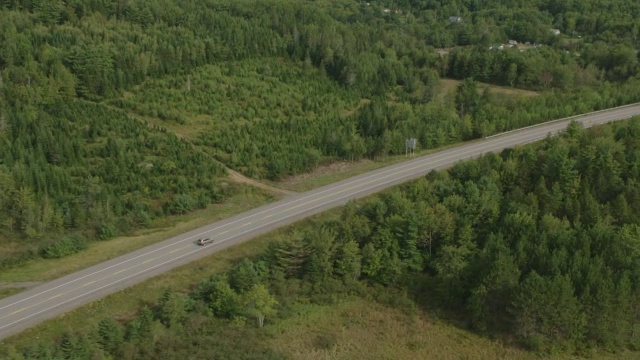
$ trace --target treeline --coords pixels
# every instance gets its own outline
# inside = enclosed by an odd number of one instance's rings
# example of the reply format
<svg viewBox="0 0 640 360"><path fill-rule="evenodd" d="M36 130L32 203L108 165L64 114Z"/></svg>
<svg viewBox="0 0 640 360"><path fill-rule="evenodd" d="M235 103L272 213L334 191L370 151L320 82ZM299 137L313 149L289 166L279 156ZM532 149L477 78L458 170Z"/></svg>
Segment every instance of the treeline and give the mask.
<svg viewBox="0 0 640 360"><path fill-rule="evenodd" d="M152 220L160 216L183 213L221 201L228 195L232 188L223 189L217 184L227 173L222 166L201 153L193 151L190 145L172 135L133 120L120 111L81 101L71 101L64 104L55 103L27 116L5 109L3 120L5 129L0 134L0 230L3 234L18 234L31 240L27 245L23 241L19 251L3 253L0 257L0 266L6 266L40 254L46 257L58 257L80 250L86 240L106 239L133 229L150 225ZM64 234L78 233L79 237L64 238Z"/></svg>
<svg viewBox="0 0 640 360"><path fill-rule="evenodd" d="M583 1L537 0L524 2L517 0L491 0L479 2L471 0L465 0L453 2L442 0L421 1L411 0L398 0L391 2L414 12L452 16L461 16L480 26L467 28L465 32L486 36L487 29L500 29L499 35L521 41L541 42L550 39L548 28L556 28L569 35L581 35L591 41L602 41L637 45L640 22L638 18L640 11L640 4L616 0L587 0Z"/></svg>
<svg viewBox="0 0 640 360"><path fill-rule="evenodd" d="M570 51L561 52L549 47L530 48L525 51L521 51L516 48L509 48L501 50L479 46L454 49L448 56L448 61L445 74L450 77L461 79L471 77L480 81L522 88L537 89L571 89L589 87L598 87L604 80L615 81L625 81L637 75L640 70L636 48L622 45L610 46L603 43L597 43Z"/></svg>
<svg viewBox="0 0 640 360"><path fill-rule="evenodd" d="M425 70L436 69L443 75L459 77L480 76L492 82L530 87L570 86L572 77L585 70L589 78L594 71L589 65L606 72L611 80L623 80L638 73L636 50L638 43L640 9L635 5L626 6L622 0L575 2L561 5L554 2L515 3L510 6L495 2L424 2L398 1L387 4L341 1L329 5L292 2L286 0L265 2L243 1L184 1L177 4L172 0L87 2L57 0L53 1L3 1L0 17L7 26L0 31L0 41L5 45L0 56L0 68L35 80L48 78L68 90L90 99L111 97L149 78L185 72L203 65L232 60L286 56L293 60L307 60L343 85L361 90L367 96L393 90L396 85L424 86ZM486 55L486 47L509 40L552 45L547 50L507 51ZM438 56L434 49L476 44L482 55L456 55L457 62ZM570 35L577 31L582 37L573 42L562 42L549 31L554 26ZM449 16L462 16L463 22L457 23L448 21ZM509 76L492 77L488 70L500 72ZM481 68L471 71L465 63Z"/></svg>
<svg viewBox="0 0 640 360"><path fill-rule="evenodd" d="M20 359L78 354L85 359L98 352L120 358L151 358L160 353L175 359L201 346L209 351L223 350L240 357L275 356L270 350L257 346L246 349L212 337L227 331L235 338L240 330L257 337L255 328L295 313L296 306L311 303L329 304L349 295L377 297L381 301L410 307L405 292L419 305L439 308L480 333L496 337L515 338L523 345L540 352L587 352L598 347L609 351L640 350L640 185L640 121L636 118L627 123L584 131L574 122L561 137L550 138L538 145L509 150L457 165L448 172L434 172L422 179L359 204L349 203L338 218L321 222L304 231L295 232L274 244L258 259L241 261L228 273L203 280L188 294L168 291L153 308L142 309L136 317L123 322L105 318L90 337L81 337L71 332L52 344L33 344L25 349L5 349L4 357Z"/></svg>

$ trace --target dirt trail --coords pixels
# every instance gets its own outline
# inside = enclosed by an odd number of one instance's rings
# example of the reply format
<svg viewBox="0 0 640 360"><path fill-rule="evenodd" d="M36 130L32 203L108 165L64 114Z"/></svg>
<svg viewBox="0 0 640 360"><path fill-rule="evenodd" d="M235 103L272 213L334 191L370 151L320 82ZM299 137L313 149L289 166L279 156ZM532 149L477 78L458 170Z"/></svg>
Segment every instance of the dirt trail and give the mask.
<svg viewBox="0 0 640 360"><path fill-rule="evenodd" d="M257 187L261 188L265 190L284 194L288 195L296 193L295 192L274 187L260 182L254 179L246 177L240 173L233 170L227 167L227 170L231 179L237 182L244 183Z"/></svg>
<svg viewBox="0 0 640 360"><path fill-rule="evenodd" d="M282 194L289 195L294 194L295 192L274 187L245 176L222 163L206 152L200 149L184 135L174 131L172 131L177 137L189 143L195 151L199 151L217 163L218 163L225 167L229 174L229 178L235 182L247 184L269 191ZM154 125L163 126L163 124L155 119L153 119L141 116L131 111L127 111L125 110L130 117L135 118L148 125ZM111 106L113 109L124 110L117 107Z"/></svg>

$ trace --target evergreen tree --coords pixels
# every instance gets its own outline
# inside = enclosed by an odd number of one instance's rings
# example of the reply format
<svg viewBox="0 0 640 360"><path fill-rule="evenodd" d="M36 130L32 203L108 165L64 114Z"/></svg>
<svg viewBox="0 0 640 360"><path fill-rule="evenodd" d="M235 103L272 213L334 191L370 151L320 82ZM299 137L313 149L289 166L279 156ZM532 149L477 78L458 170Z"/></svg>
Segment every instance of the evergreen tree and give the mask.
<svg viewBox="0 0 640 360"><path fill-rule="evenodd" d="M106 352L116 356L119 352L123 343L123 334L121 326L118 322L111 318L103 318L98 324L97 334L98 338L98 342L101 346Z"/></svg>
<svg viewBox="0 0 640 360"><path fill-rule="evenodd" d="M537 350L545 350L549 346L566 346L573 340L581 340L584 335L584 328L586 324L586 320L581 312L580 305L573 293L572 286L568 278L559 275L549 278L540 276L535 272L531 272L522 282L514 299L512 313L514 317L514 329L516 334Z"/></svg>

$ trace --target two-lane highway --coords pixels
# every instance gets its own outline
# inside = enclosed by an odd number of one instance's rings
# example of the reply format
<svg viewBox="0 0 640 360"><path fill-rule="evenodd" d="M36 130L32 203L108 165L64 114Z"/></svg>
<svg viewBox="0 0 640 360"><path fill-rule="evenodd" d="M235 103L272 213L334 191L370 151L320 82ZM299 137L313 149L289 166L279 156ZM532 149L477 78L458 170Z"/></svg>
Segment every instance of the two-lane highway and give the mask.
<svg viewBox="0 0 640 360"><path fill-rule="evenodd" d="M563 130L573 118L587 127L640 115L640 104L636 104L608 110L596 112L577 117L559 120L506 133L413 159L351 178L307 192L290 196L282 200L172 238L66 276L5 299L0 300L0 340L45 320L174 268L303 218L346 203L351 199L360 198L390 187L424 175L433 169L444 169L460 161L539 140ZM215 243L202 247L194 243L200 237L211 237Z"/></svg>

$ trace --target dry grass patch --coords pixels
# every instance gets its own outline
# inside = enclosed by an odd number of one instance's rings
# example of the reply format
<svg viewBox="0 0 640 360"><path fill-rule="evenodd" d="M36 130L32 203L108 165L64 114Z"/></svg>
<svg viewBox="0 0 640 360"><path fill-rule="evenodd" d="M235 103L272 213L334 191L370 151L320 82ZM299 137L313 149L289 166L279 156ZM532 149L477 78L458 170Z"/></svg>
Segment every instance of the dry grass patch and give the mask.
<svg viewBox="0 0 640 360"><path fill-rule="evenodd" d="M256 187L260 188L269 192L277 193L286 195L294 193L292 191L280 189L258 181L254 179L247 177L236 171L232 170L228 170L230 179L236 182L248 184Z"/></svg>
<svg viewBox="0 0 640 360"><path fill-rule="evenodd" d="M14 295L24 290L23 288L17 288L11 287L9 288L0 288L0 299Z"/></svg>
<svg viewBox="0 0 640 360"><path fill-rule="evenodd" d="M432 320L423 315L408 315L399 310L387 307L371 301L358 299L335 306L306 306L310 311L277 324L278 332L271 344L274 348L295 359L343 359L347 360L366 359L473 359L479 360L512 359L537 359L534 355L519 350L507 348L500 344L477 336L444 323Z"/></svg>
<svg viewBox="0 0 640 360"><path fill-rule="evenodd" d="M438 48L434 50L436 51L436 53L440 56L444 56L449 54L454 48Z"/></svg>
<svg viewBox="0 0 640 360"><path fill-rule="evenodd" d="M199 120L195 121L191 122L191 120L188 125L182 125L171 122L171 129L168 129L181 138L191 140L196 140L200 134L206 133L212 130L212 125ZM167 121L163 123L168 123Z"/></svg>
<svg viewBox="0 0 640 360"><path fill-rule="evenodd" d="M478 82L478 91L484 91L484 89L489 88L492 93L497 94L501 94L513 96L519 96L530 97L539 95L539 93L534 91L519 89L511 87L493 85L480 82ZM461 81L452 79L440 79L440 95L444 96L450 92L455 90Z"/></svg>
<svg viewBox="0 0 640 360"><path fill-rule="evenodd" d="M371 100L370 99L362 98L355 108L349 109L344 109L341 111L341 115L347 117L345 116L350 116L354 114L359 108L371 102Z"/></svg>
<svg viewBox="0 0 640 360"><path fill-rule="evenodd" d="M364 159L352 162L346 161L339 161L320 166L310 172L296 175L285 178L277 182L273 182L274 186L280 187L292 191L306 191L368 171L374 170L387 164L388 163Z"/></svg>
<svg viewBox="0 0 640 360"><path fill-rule="evenodd" d="M265 182L275 187L291 191L302 192L307 191L371 171L418 157L427 155L465 144L481 141L483 139L476 139L460 143L456 143L445 145L435 149L418 150L414 155L409 158L404 155L395 155L375 160L363 159L356 161L338 161L320 166L310 172L296 175L285 178L276 182L266 181Z"/></svg>
<svg viewBox="0 0 640 360"><path fill-rule="evenodd" d="M457 359L492 360L500 359L509 360L537 360L542 358L526 351L506 346L500 342L484 338L441 321L432 319L423 313L416 315L408 315L399 310L363 299L357 299L337 305L327 306L305 305L297 315L272 326L272 338L269 345L295 360L332 359L356 360L381 359L436 359L440 360ZM625 359L631 360L635 354L628 353L612 355L604 354L594 354L589 358L602 360ZM552 356L547 359L579 359L571 356Z"/></svg>
<svg viewBox="0 0 640 360"><path fill-rule="evenodd" d="M127 111L127 115L149 125L166 129L169 132L174 134L179 138L187 140L194 140L201 134L211 129L211 125L208 116L202 115L189 120L187 124L183 124L173 121L169 121L138 114L132 111Z"/></svg>

